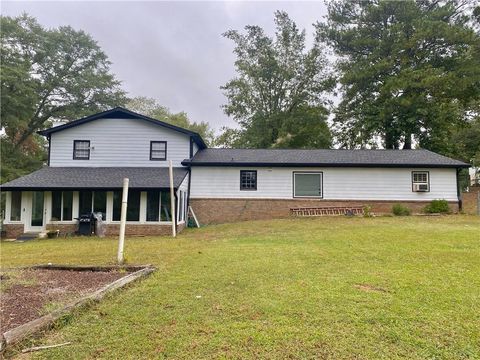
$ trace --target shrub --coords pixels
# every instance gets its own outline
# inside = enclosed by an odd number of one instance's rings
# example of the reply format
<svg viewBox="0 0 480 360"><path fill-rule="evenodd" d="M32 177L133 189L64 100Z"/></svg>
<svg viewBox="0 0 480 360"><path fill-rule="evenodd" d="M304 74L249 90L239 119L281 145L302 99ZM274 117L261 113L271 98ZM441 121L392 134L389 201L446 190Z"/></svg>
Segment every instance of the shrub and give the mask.
<svg viewBox="0 0 480 360"><path fill-rule="evenodd" d="M363 207L363 216L366 217L373 217L372 208L370 205L366 205L364 206Z"/></svg>
<svg viewBox="0 0 480 360"><path fill-rule="evenodd" d="M450 213L451 210L447 201L443 199L442 200L438 199L439 200L432 200L431 203L424 208L424 212L427 213Z"/></svg>
<svg viewBox="0 0 480 360"><path fill-rule="evenodd" d="M411 214L411 210L407 207L401 204L394 204L392 208L392 211L394 215L399 216L408 216Z"/></svg>

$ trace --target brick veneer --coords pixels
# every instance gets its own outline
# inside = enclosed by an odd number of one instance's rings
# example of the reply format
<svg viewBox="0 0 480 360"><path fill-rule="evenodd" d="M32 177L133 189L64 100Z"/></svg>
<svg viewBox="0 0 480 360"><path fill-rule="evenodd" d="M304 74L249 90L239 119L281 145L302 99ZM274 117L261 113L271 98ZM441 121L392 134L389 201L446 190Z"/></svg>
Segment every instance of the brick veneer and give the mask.
<svg viewBox="0 0 480 360"><path fill-rule="evenodd" d="M4 224L3 227L4 232L5 230L5 234L4 238L9 239L14 239L16 238L24 232L24 225L22 224Z"/></svg>
<svg viewBox="0 0 480 360"><path fill-rule="evenodd" d="M138 224L126 224L126 228L125 231L126 235L143 235L158 236L171 235L171 225ZM11 239L16 238L24 232L24 224L4 224L3 227L6 233L4 238ZM78 228L77 224L49 224L46 229L53 230L60 230L60 237L67 233L74 233ZM120 224L106 224L106 236L118 236ZM185 224L179 224L177 227L177 233L180 233L185 228Z"/></svg>
<svg viewBox="0 0 480 360"><path fill-rule="evenodd" d="M166 235L171 235L172 228L171 225L165 225L143 224L126 224L125 233L127 235L148 235L152 236L155 235L159 236ZM119 234L120 224L106 224L106 236L114 236ZM177 233L179 228L177 224Z"/></svg>
<svg viewBox="0 0 480 360"><path fill-rule="evenodd" d="M290 216L290 208L299 207L356 206L362 207L366 205L371 206L374 213L380 214L391 213L393 204L401 203L409 207L413 213L420 213L425 206L430 201L419 201L415 202L399 201L373 201L363 200L355 201L353 200L337 201L310 199L293 199L289 200L277 199L190 199L190 203L200 223L205 224L223 223L239 221L262 219L285 218ZM458 212L458 202L449 202L450 206L453 212Z"/></svg>

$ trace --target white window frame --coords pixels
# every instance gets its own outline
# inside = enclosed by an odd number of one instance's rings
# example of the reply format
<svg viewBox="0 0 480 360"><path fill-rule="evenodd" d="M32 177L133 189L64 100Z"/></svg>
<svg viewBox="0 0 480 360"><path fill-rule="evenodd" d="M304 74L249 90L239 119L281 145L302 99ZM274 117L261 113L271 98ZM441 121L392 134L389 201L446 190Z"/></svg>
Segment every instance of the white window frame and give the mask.
<svg viewBox="0 0 480 360"><path fill-rule="evenodd" d="M430 175L429 171L412 171L411 179L412 185L412 192L430 192ZM427 185L427 190L418 191L414 189L415 185L416 184L423 184ZM414 176L418 174L422 174L426 175L426 181L416 181Z"/></svg>
<svg viewBox="0 0 480 360"><path fill-rule="evenodd" d="M295 171L292 173L293 179L293 187L292 192L293 194L293 198L312 198L323 199L324 192L323 183L323 172L321 171ZM296 175L307 175L310 174L320 175L320 195L316 196L312 196L296 195L295 192L295 185Z"/></svg>

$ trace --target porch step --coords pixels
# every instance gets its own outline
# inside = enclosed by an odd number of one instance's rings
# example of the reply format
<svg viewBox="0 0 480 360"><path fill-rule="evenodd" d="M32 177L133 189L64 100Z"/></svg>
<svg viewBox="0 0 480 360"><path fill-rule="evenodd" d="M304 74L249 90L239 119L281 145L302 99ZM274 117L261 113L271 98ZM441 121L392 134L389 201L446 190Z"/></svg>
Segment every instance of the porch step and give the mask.
<svg viewBox="0 0 480 360"><path fill-rule="evenodd" d="M17 240L26 241L36 239L39 237L39 233L34 233L30 232L28 233L24 233L20 235L15 239Z"/></svg>

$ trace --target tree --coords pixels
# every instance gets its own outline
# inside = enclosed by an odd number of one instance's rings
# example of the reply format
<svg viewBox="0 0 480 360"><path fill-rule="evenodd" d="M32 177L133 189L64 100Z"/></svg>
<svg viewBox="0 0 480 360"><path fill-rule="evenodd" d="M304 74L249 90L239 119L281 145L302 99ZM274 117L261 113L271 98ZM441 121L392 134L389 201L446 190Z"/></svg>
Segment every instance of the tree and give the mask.
<svg viewBox="0 0 480 360"><path fill-rule="evenodd" d="M288 147L329 147L331 142L327 122L328 112L325 107L324 91L330 84L325 74L327 63L319 44L306 51L304 30L300 31L286 13L277 11L274 18L276 27L275 38L268 37L259 26L245 26L246 34L242 34L235 30L228 31L223 35L235 43L234 53L238 56L235 65L238 76L221 87L227 99L227 104L223 106L225 113L233 118L239 125L239 129L229 129L217 140L217 144L242 146L251 148ZM303 121L300 127L298 121Z"/></svg>
<svg viewBox="0 0 480 360"><path fill-rule="evenodd" d="M108 58L91 36L81 31L77 31L68 26L51 29L44 28L32 17L24 14L16 18L0 16L0 25L2 29L0 38L1 50L1 114L4 133L2 137L2 170L10 168L13 172L2 172L2 182L41 166L44 155L43 141L35 134L37 130L50 126L53 120L71 120L112 107L125 104L125 94L120 88L120 83L110 72ZM26 157L33 161L16 161Z"/></svg>
<svg viewBox="0 0 480 360"><path fill-rule="evenodd" d="M129 100L127 107L131 110L142 114L165 122L177 126L193 131L201 135L201 136L206 143L208 145L212 144L214 137L214 133L207 122L191 122L188 116L185 112L173 113L166 107L159 104L155 99L144 97L137 97Z"/></svg>
<svg viewBox="0 0 480 360"><path fill-rule="evenodd" d="M422 147L448 154L451 134L467 125L470 118L479 111L480 81L480 39L471 26L473 18L468 1L450 0L443 1L429 0L415 1L347 0L331 2L328 7L327 23L317 23L317 41L327 43L339 58L336 67L342 99L335 112L334 124L338 141L345 147L370 146L380 140L385 148L411 148L415 142Z"/></svg>

